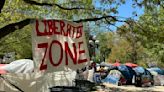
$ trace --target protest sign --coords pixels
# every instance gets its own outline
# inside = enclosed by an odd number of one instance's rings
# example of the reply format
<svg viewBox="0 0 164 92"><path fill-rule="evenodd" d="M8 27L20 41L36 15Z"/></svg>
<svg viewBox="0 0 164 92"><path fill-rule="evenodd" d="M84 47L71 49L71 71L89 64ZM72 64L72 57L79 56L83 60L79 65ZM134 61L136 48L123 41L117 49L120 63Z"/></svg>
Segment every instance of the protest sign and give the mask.
<svg viewBox="0 0 164 92"><path fill-rule="evenodd" d="M33 54L33 58L38 70L42 71L43 70L47 72L61 71L70 69L73 70L78 69L84 67L89 64L89 56L85 39L85 34L83 30L83 26L82 23L75 23L67 21L59 20L37 20L33 23L32 40Z"/></svg>

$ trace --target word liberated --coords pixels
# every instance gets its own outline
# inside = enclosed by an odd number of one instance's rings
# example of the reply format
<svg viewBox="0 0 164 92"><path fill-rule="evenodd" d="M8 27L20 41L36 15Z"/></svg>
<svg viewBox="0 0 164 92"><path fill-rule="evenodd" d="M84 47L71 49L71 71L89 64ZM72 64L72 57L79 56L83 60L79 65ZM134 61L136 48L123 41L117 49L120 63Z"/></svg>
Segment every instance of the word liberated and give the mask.
<svg viewBox="0 0 164 92"><path fill-rule="evenodd" d="M81 23L75 23L66 21L58 20L36 20L36 21L34 24L34 30L32 34L32 38L33 54L34 60L36 64L36 66L40 69L38 70L56 71L63 69L65 69L62 67L68 67L72 69L82 68L83 67L87 65L89 60L89 56L87 47L85 39L85 34L83 31L83 27Z"/></svg>
<svg viewBox="0 0 164 92"><path fill-rule="evenodd" d="M73 38L78 38L82 36L82 30L83 26L78 26L76 27L68 23L63 22L65 21L59 20L61 21L57 20L42 20L41 23L43 23L45 28L44 29L43 28L41 32L39 29L39 22L40 21L36 20L36 28L37 36L41 36L56 35L60 35L67 36ZM47 26L48 28L48 29L46 28Z"/></svg>

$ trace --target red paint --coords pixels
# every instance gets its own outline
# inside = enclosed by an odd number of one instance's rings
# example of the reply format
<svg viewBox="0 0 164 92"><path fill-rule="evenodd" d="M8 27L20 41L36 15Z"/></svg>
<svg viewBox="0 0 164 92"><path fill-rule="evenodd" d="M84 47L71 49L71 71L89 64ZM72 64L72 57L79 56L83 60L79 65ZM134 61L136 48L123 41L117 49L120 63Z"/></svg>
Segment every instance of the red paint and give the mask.
<svg viewBox="0 0 164 92"><path fill-rule="evenodd" d="M40 32L39 27L39 22L40 21L36 20L36 28L35 26L36 30L37 36L43 36L48 35L47 32L46 28L46 24L44 20L41 22L43 22L45 27L44 32Z"/></svg>
<svg viewBox="0 0 164 92"><path fill-rule="evenodd" d="M47 68L47 64L45 64L45 59L47 52L48 47L48 43L40 43L39 45L38 43L38 48L45 48L45 52L43 57L42 60L40 67L40 70L46 70Z"/></svg>
<svg viewBox="0 0 164 92"><path fill-rule="evenodd" d="M64 32L66 31L64 29L65 25L64 21L60 21L60 28L61 34L65 35L63 36L68 36L68 32Z"/></svg>
<svg viewBox="0 0 164 92"><path fill-rule="evenodd" d="M68 42L65 42L65 46L66 60L66 65L68 65L68 53L71 59L72 59L74 64L76 65L77 63L77 54L76 47L75 43L71 44L73 45L73 54L71 51L68 45ZM73 55L74 52L74 57Z"/></svg>
<svg viewBox="0 0 164 92"><path fill-rule="evenodd" d="M82 35L82 28L84 28L80 26L78 27L77 28L77 33L76 38L80 38Z"/></svg>
<svg viewBox="0 0 164 92"><path fill-rule="evenodd" d="M71 37L71 30L72 28L70 24L67 24L67 32L69 37ZM73 37L73 36L72 35L72 37Z"/></svg>
<svg viewBox="0 0 164 92"><path fill-rule="evenodd" d="M82 54L85 53L85 50L81 50L81 45L84 43L82 42L77 43L79 44L79 57L81 53ZM87 59L79 59L78 62L78 64L82 63L87 62Z"/></svg>
<svg viewBox="0 0 164 92"><path fill-rule="evenodd" d="M54 28L53 23L53 21L51 20L47 20L47 22L49 30L48 35L52 35L53 33Z"/></svg>

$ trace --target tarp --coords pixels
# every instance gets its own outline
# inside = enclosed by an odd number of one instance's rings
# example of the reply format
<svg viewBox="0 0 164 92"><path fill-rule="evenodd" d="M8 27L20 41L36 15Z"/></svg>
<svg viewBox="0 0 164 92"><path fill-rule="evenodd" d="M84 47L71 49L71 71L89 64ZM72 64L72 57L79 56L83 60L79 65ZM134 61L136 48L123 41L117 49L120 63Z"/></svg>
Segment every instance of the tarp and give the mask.
<svg viewBox="0 0 164 92"><path fill-rule="evenodd" d="M116 62L112 65L115 66L119 66L122 65L118 62Z"/></svg>
<svg viewBox="0 0 164 92"><path fill-rule="evenodd" d="M22 59L14 61L9 64L7 64L3 66L0 67L0 70L3 70L9 73L32 73L34 70L34 62L32 60L28 59Z"/></svg>
<svg viewBox="0 0 164 92"><path fill-rule="evenodd" d="M137 73L143 74L145 71L146 70L142 67L139 66L132 69Z"/></svg>
<svg viewBox="0 0 164 92"><path fill-rule="evenodd" d="M137 67L139 65L132 63L125 63L125 65L133 68Z"/></svg>
<svg viewBox="0 0 164 92"><path fill-rule="evenodd" d="M0 91L13 92L18 92L18 88L19 89L25 92L49 92L49 88L55 86L73 86L74 84L73 80L74 81L76 74L76 72L71 70L57 72L49 73L46 74L42 72L38 72L34 71L34 64L32 60L26 59L20 59L22 60L18 60L14 61L11 63L4 66L1 66L1 70L2 68L9 73L5 74L4 74L0 76Z"/></svg>
<svg viewBox="0 0 164 92"><path fill-rule="evenodd" d="M1 79L0 85L3 87L0 89L0 91L11 92L18 92L22 91L27 92L35 92L35 91L37 92L36 87L37 89L37 87L36 83L40 76L33 74L14 74L8 73L4 75L1 75L0 79ZM40 86L39 84L38 86Z"/></svg>
<svg viewBox="0 0 164 92"><path fill-rule="evenodd" d="M3 77L0 77L0 91L11 92L17 92L21 91L17 89L19 88L20 89L24 92L47 92L51 91L48 89L54 86L73 86L74 84L73 80L75 79L74 77L76 74L76 72L72 71L66 71L64 72L58 72L46 74L42 73L33 73L21 74L17 74L9 73L4 75L0 75ZM13 83L14 85L14 86L12 85ZM16 88L17 86L18 88Z"/></svg>
<svg viewBox="0 0 164 92"><path fill-rule="evenodd" d="M153 68L148 68L148 69L156 72L161 75L164 75L164 73L160 68L156 67L151 67Z"/></svg>
<svg viewBox="0 0 164 92"><path fill-rule="evenodd" d="M102 82L115 84L118 85L119 80L121 77L122 76L123 76L120 71L116 70L111 70L106 78L102 80Z"/></svg>
<svg viewBox="0 0 164 92"><path fill-rule="evenodd" d="M121 66L117 66L119 71L120 71L127 81L127 84L132 84L132 80L135 75L135 72L131 67L123 65L119 65Z"/></svg>
<svg viewBox="0 0 164 92"><path fill-rule="evenodd" d="M148 68L147 69L153 76L157 76L159 74L157 72L152 70Z"/></svg>

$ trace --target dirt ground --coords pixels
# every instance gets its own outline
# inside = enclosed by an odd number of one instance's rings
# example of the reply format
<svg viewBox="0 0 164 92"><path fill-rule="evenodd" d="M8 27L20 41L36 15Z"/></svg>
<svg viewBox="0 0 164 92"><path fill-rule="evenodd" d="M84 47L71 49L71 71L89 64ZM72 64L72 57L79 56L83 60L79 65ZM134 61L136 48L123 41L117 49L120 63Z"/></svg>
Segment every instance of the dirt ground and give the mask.
<svg viewBox="0 0 164 92"><path fill-rule="evenodd" d="M134 92L140 92L138 91L145 92L164 92L164 86L159 86L145 87L137 87L130 85L126 86L128 85L123 86L119 86L111 84L103 84L107 87L112 88L117 88L123 90L121 91Z"/></svg>
<svg viewBox="0 0 164 92"><path fill-rule="evenodd" d="M104 83L103 85L105 85L105 89L101 89L103 88L97 89L99 90L94 92L164 92L164 86L159 86L145 87L136 87L132 85L119 86L111 84Z"/></svg>

